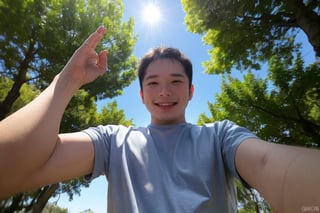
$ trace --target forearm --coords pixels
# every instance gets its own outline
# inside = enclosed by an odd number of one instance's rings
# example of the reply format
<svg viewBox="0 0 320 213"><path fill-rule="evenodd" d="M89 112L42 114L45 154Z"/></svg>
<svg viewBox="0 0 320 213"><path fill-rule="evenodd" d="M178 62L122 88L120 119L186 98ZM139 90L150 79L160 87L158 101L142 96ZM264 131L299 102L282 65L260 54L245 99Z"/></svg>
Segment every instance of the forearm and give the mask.
<svg viewBox="0 0 320 213"><path fill-rule="evenodd" d="M312 212L320 212L320 170L319 166L320 160L320 154L319 150L307 149L299 149L299 151L289 164L287 169L284 175L283 184L283 212L301 212L305 211Z"/></svg>
<svg viewBox="0 0 320 213"><path fill-rule="evenodd" d="M0 170L2 174L0 178L0 184L6 181L13 181L12 177L18 177L29 174L41 167L50 157L55 148L61 119L64 111L67 105L75 92L78 88L77 84L73 82L65 76L62 77L63 74L58 74L48 88L43 91L39 96L30 103L12 115L0 122Z"/></svg>
<svg viewBox="0 0 320 213"><path fill-rule="evenodd" d="M276 144L254 139L248 139L239 146L236 156L236 163L238 171L243 179L247 181L250 185L259 191L269 203L275 212L300 212L304 209L313 208L320 208L320 182L320 171L319 167L320 157L320 151L318 150Z"/></svg>

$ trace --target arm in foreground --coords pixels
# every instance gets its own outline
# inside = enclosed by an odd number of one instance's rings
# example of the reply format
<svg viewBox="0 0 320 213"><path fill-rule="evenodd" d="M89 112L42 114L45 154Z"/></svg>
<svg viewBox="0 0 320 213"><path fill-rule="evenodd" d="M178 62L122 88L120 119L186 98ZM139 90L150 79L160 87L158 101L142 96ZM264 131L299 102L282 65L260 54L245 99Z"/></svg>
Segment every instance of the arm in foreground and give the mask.
<svg viewBox="0 0 320 213"><path fill-rule="evenodd" d="M249 185L258 190L269 203L275 212L300 212L305 208L320 208L320 170L319 166L320 160L320 151L314 149L290 146L277 144L263 141L256 139L248 139L239 146L236 155L236 166L240 175Z"/></svg>
<svg viewBox="0 0 320 213"><path fill-rule="evenodd" d="M107 55L105 50L97 54L95 50L96 46L103 36L105 32L105 27L99 27L75 52L61 72L57 75L48 87L36 98L31 102L16 112L6 118L0 122L0 198L4 198L13 194L19 192L55 182L83 175L87 173L91 172L93 160L93 147L90 137L84 133L76 133L59 135L59 127L63 113L69 102L77 90L83 85L92 81L105 72L107 65Z"/></svg>

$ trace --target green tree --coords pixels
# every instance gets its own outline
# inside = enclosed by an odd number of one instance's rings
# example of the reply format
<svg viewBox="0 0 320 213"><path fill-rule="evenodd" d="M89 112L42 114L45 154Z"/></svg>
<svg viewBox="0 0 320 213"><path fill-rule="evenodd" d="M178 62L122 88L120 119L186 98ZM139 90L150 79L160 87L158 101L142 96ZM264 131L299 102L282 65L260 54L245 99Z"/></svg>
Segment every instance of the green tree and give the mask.
<svg viewBox="0 0 320 213"><path fill-rule="evenodd" d="M267 62L274 55L281 55L289 58L292 56L291 52L299 46L294 44L294 39L297 33L300 29L305 33L317 56L320 57L320 5L318 0L283 0L261 1L245 0L241 1L231 0L217 0L213 1L201 0L181 0L186 14L185 22L189 31L203 35L204 42L214 48L209 51L211 56L210 60L204 63L207 73L217 73L230 72L231 68L235 66L239 69L245 69L249 68L260 69L260 62Z"/></svg>
<svg viewBox="0 0 320 213"><path fill-rule="evenodd" d="M275 56L271 59L268 79L257 79L251 72L245 75L243 81L228 76L228 79L223 79L221 94L216 96L216 103L209 103L209 108L212 116L209 119L205 114L201 114L199 121L200 123L211 121L225 119L227 118L241 125L245 126L254 132L261 138L265 140L292 145L308 146L313 144L319 146L320 142L320 75L319 77L320 67L314 64L304 67L300 55L292 66L287 62L282 60L281 56Z"/></svg>
<svg viewBox="0 0 320 213"><path fill-rule="evenodd" d="M49 205L46 205L42 212L43 213L67 213L69 212L67 208L62 208L56 205L52 204L47 204Z"/></svg>
<svg viewBox="0 0 320 213"><path fill-rule="evenodd" d="M90 33L94 31L98 25L104 24L108 31L102 42L102 46L97 49L106 48L108 51L108 73L97 79L95 82L84 87L87 92L96 99L111 97L121 94L122 89L130 84L136 77L134 70L136 66L136 58L131 54L137 38L133 35L133 20L129 18L128 22L122 22L123 8L122 0L115 0L111 1L103 0L71 0L61 1L39 0L0 0L0 27L2 30L0 33L0 76L12 79L14 83L3 100L0 103L0 120L8 115L14 103L20 95L20 90L23 84L28 83L34 85L41 90L45 88L53 78L62 68L72 54L80 45Z"/></svg>
<svg viewBox="0 0 320 213"><path fill-rule="evenodd" d="M96 124L113 124L115 125L120 124L126 126L128 126L133 125L133 121L132 119L128 120L125 119L125 114L124 110L118 110L117 102L113 101L115 102L108 103L107 106L105 106L103 107L101 112L98 116L97 121L98 123Z"/></svg>
<svg viewBox="0 0 320 213"><path fill-rule="evenodd" d="M210 118L202 112L199 118L199 124L226 119L234 121L240 125L244 126L256 133L261 139L278 143L310 147L319 147L320 143L320 66L313 64L305 67L300 55L299 54L294 62L284 60L281 56L274 56L270 61L269 75L267 79L258 79L251 73L246 74L242 80L233 78L229 75L224 77L221 94L216 95L216 103L208 103L211 114ZM256 197L257 192L238 186L239 200L244 209L257 212L266 207L265 202L261 196Z"/></svg>
<svg viewBox="0 0 320 213"><path fill-rule="evenodd" d="M259 193L254 189L245 187L238 181L237 184L237 195L239 206L238 204L238 209L239 213L262 213L272 212L269 205Z"/></svg>
<svg viewBox="0 0 320 213"><path fill-rule="evenodd" d="M21 94L17 99L12 106L10 110L10 114L11 113L17 110L22 106L26 104L32 100L37 96L41 93L40 92L34 85L30 85L24 84L21 88ZM6 96L13 84L14 83L13 80L3 77L0 76L0 101L1 103Z"/></svg>

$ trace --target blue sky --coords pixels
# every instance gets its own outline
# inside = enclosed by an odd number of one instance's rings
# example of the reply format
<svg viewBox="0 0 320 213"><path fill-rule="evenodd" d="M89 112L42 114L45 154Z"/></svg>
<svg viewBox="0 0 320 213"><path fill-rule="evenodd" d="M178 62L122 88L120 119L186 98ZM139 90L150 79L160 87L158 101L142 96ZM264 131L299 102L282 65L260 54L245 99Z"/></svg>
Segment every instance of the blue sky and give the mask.
<svg viewBox="0 0 320 213"><path fill-rule="evenodd" d="M123 0L125 9L124 20L131 16L135 18L135 31L139 36L137 43L134 50L134 54L140 58L151 48L157 46L172 46L178 48L192 60L194 69L194 76L195 94L188 107L186 113L187 122L196 123L198 118L199 114L204 112L209 116L209 111L207 105L208 101L213 102L216 94L220 92L221 78L216 75L211 75L205 74L201 63L209 59L207 51L209 47L204 46L201 40L201 36L187 32L185 25L183 24L184 18L184 14L180 0ZM81 196L75 196L72 202L69 202L67 196L61 195L58 202L58 205L68 209L70 213L77 213L87 209L91 209L96 213L106 212L107 204L107 183L104 177L99 177L92 182L89 188L82 188L81 192ZM109 100L99 102L99 106L101 107L114 100L118 101L118 107L124 110L127 119L132 118L134 123L139 126L144 126L149 124L150 117L148 112L145 108L140 99L139 92L139 84L137 80L124 90L122 96ZM143 6L149 2L153 2L161 8L162 18L160 22L155 26L148 25L142 17ZM306 37L302 35L298 39L304 43L303 57L307 59L311 63L314 59L314 54L311 47L306 41ZM50 200L53 202L59 199L57 198ZM264 76L262 71L259 75ZM235 75L240 75L240 73L235 73Z"/></svg>

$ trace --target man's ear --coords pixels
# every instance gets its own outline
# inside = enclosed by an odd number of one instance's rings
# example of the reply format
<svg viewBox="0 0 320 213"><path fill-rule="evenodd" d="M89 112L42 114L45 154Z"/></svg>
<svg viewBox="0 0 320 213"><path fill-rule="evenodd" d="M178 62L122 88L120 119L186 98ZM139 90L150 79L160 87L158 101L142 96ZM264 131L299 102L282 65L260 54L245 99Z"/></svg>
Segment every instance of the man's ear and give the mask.
<svg viewBox="0 0 320 213"><path fill-rule="evenodd" d="M142 89L140 89L140 95L142 102L143 104L144 102L144 98Z"/></svg>
<svg viewBox="0 0 320 213"><path fill-rule="evenodd" d="M189 90L189 100L191 100L193 96L194 92L194 85L192 84Z"/></svg>

